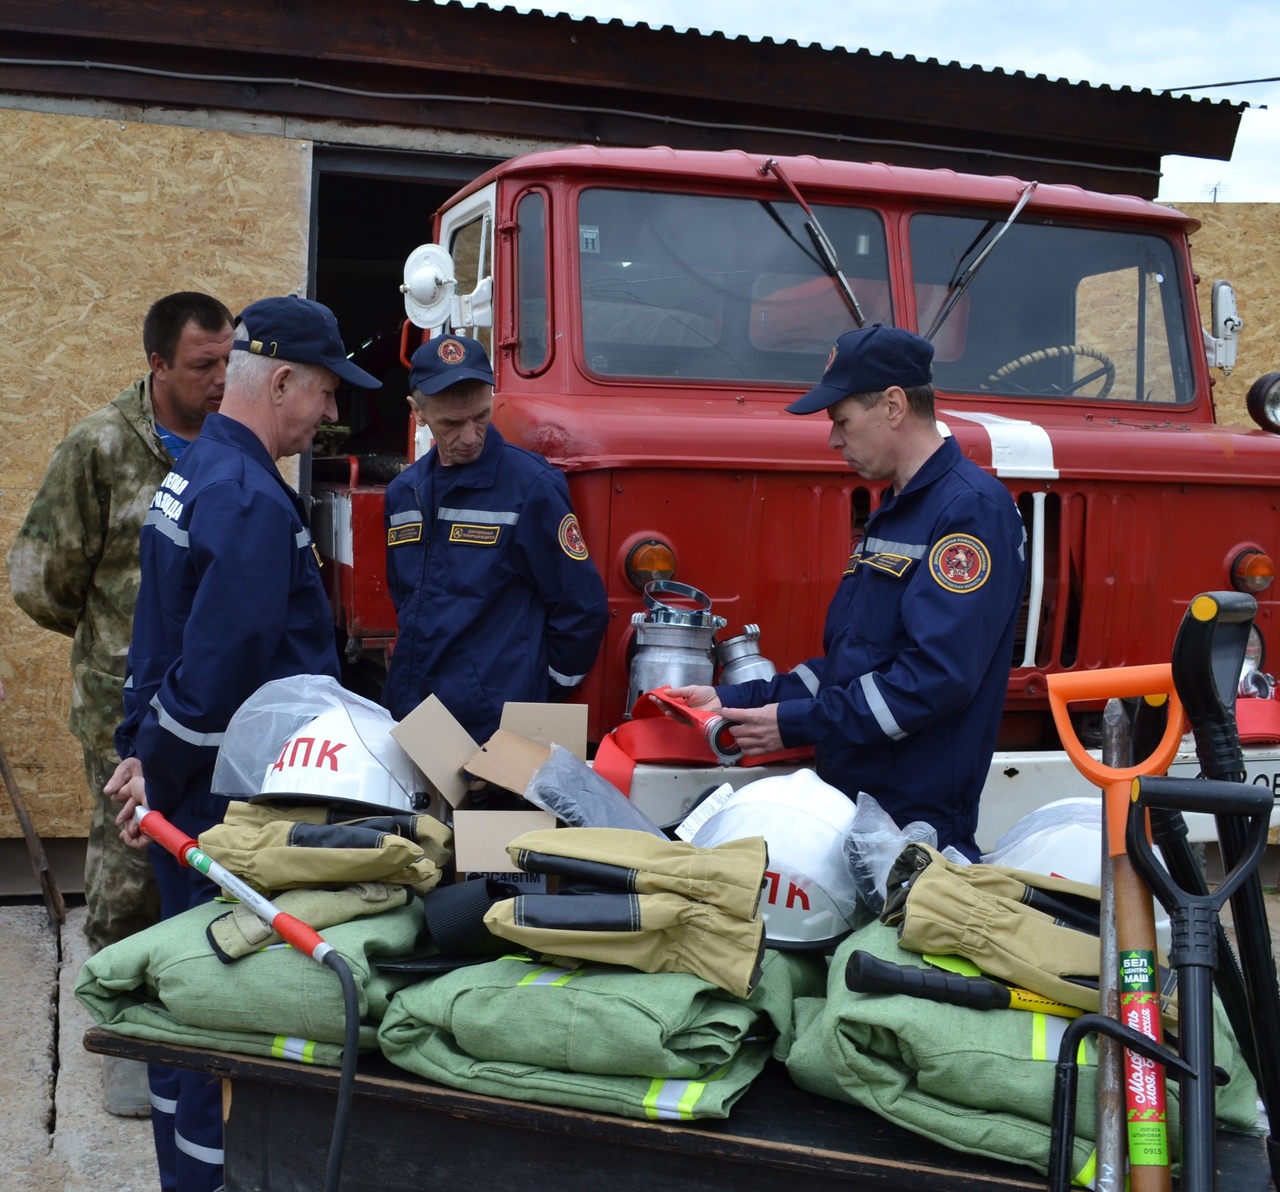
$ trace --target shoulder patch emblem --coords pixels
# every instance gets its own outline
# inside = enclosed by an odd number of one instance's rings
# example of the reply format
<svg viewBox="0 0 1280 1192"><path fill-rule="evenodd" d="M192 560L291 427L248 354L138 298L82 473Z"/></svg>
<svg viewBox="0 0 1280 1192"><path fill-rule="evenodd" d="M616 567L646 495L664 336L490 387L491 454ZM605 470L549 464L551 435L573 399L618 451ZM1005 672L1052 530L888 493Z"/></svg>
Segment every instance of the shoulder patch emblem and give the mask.
<svg viewBox="0 0 1280 1192"><path fill-rule="evenodd" d="M451 338L443 341L437 348L437 353L440 360L447 365L457 365L465 359L466 351L464 345L457 340Z"/></svg>
<svg viewBox="0 0 1280 1192"><path fill-rule="evenodd" d="M570 557L576 560L584 560L588 558L588 551L575 515L571 513L562 518L558 531L558 541L563 551Z"/></svg>
<svg viewBox="0 0 1280 1192"><path fill-rule="evenodd" d="M989 551L979 539L967 534L953 534L940 539L932 548L929 558L930 571L937 583L949 591L957 593L967 593L979 589L989 577L991 564Z"/></svg>

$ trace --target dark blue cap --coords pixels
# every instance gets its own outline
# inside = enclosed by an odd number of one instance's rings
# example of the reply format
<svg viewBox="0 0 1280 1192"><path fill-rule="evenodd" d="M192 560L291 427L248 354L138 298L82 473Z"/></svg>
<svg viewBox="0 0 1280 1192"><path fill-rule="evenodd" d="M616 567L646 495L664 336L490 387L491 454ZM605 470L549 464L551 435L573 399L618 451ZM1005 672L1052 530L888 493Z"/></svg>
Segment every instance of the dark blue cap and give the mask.
<svg viewBox="0 0 1280 1192"><path fill-rule="evenodd" d="M414 353L411 359L410 390L432 395L463 380L479 380L493 386L494 379L489 360L483 346L477 339L449 334L437 336L423 343Z"/></svg>
<svg viewBox="0 0 1280 1192"><path fill-rule="evenodd" d="M909 330L877 324L840 335L833 346L820 384L787 407L788 413L807 414L826 409L850 394L880 392L892 386L907 388L930 383L934 347L929 341Z"/></svg>
<svg viewBox="0 0 1280 1192"><path fill-rule="evenodd" d="M233 341L232 348L284 361L324 366L347 382L368 389L380 388L383 383L348 360L335 316L325 305L296 296L263 299L246 307L236 321L244 323L249 339Z"/></svg>

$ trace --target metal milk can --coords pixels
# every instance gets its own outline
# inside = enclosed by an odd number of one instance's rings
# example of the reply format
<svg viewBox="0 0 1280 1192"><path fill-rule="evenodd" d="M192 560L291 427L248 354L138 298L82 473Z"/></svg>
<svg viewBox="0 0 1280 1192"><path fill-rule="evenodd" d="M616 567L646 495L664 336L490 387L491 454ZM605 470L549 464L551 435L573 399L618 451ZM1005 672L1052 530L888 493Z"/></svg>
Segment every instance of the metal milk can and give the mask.
<svg viewBox="0 0 1280 1192"><path fill-rule="evenodd" d="M632 660L626 708L628 716L636 700L645 692L662 686L711 685L714 675L714 634L728 623L724 618L711 614L711 599L697 588L669 580L653 580L644 587L644 601L647 612L634 614L632 620L636 635L636 650ZM675 607L662 599L676 597L690 607Z"/></svg>
<svg viewBox="0 0 1280 1192"><path fill-rule="evenodd" d="M746 624L742 634L717 643L713 649L722 669L719 682L726 686L754 680L767 680L776 676L776 668L770 660L762 656L759 647L760 628L755 624Z"/></svg>

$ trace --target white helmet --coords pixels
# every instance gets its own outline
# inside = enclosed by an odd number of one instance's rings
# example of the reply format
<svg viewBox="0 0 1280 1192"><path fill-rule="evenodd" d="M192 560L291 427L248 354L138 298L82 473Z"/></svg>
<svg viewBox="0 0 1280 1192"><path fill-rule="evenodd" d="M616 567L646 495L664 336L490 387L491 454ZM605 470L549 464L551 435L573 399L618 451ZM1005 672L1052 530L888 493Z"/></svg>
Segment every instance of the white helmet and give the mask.
<svg viewBox="0 0 1280 1192"><path fill-rule="evenodd" d="M856 888L843 855L842 840L854 816L855 803L837 789L823 782L812 770L802 769L793 774L759 779L734 792L697 830L691 842L698 847L711 847L735 839L763 835L769 849L762 903L767 944L780 949L824 949L851 931L858 906Z"/></svg>
<svg viewBox="0 0 1280 1192"><path fill-rule="evenodd" d="M371 811L415 812L415 795L426 790L425 779L390 733L396 721L385 711L352 704L331 708L312 719L287 739L275 762L267 768L257 800L300 801L358 805Z"/></svg>

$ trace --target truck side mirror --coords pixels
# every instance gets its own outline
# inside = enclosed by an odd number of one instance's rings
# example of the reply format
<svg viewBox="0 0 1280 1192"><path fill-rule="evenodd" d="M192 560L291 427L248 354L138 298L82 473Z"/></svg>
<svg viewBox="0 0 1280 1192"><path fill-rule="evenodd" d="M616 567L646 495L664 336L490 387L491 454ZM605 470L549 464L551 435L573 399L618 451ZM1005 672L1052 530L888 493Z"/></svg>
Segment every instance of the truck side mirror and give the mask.
<svg viewBox="0 0 1280 1192"><path fill-rule="evenodd" d="M407 258L404 268L404 283L400 286L408 319L418 327L429 329L442 326L453 311L456 281L453 263L447 251L435 244L424 244L415 249Z"/></svg>
<svg viewBox="0 0 1280 1192"><path fill-rule="evenodd" d="M1211 314L1212 332L1206 332L1204 338L1207 360L1210 367L1221 367L1225 375L1229 376L1236 362L1238 335L1244 324L1239 316L1235 294L1229 282L1217 279L1213 284L1211 295Z"/></svg>

